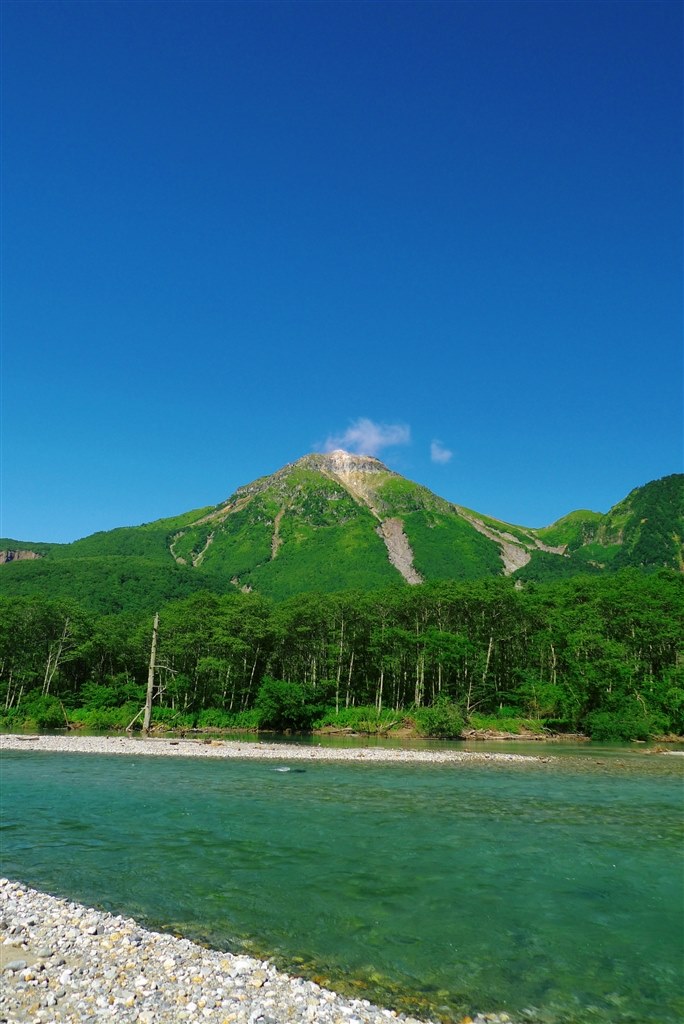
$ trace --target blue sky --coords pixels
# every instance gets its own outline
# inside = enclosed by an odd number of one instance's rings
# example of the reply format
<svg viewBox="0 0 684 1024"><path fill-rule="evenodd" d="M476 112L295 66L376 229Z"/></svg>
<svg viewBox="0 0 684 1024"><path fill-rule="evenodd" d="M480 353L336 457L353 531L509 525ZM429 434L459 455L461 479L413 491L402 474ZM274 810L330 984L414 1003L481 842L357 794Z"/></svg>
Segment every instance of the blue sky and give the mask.
<svg viewBox="0 0 684 1024"><path fill-rule="evenodd" d="M514 523L539 527L580 506L604 512L635 486L682 469L682 7L677 3L164 3L34 3L3 0L2 516L0 534L22 540L68 541L98 530L144 522L223 500L238 486L331 444L369 452L448 499Z"/></svg>

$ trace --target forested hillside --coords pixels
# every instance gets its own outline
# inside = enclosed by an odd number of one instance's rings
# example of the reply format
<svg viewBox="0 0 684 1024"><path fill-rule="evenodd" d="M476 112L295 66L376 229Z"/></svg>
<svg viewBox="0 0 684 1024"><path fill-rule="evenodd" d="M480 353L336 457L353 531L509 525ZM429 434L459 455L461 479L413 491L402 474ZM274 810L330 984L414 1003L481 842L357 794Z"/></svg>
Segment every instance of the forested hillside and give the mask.
<svg viewBox="0 0 684 1024"><path fill-rule="evenodd" d="M327 722L354 725L371 731L411 717L428 735L456 735L465 724L497 723L500 729L513 719L525 719L554 730L581 730L600 738L630 738L684 730L684 580L678 571L662 570L649 574L630 569L608 576L582 577L550 584L520 584L504 579L397 586L378 590L301 594L277 603L257 594L199 592L161 605L154 719L171 725L243 725L306 728ZM103 615L73 600L27 596L0 599L0 711L6 728L27 721L42 727L78 723L96 727L125 726L138 712L144 700L153 616L143 609Z"/></svg>
<svg viewBox="0 0 684 1024"><path fill-rule="evenodd" d="M438 580L466 581L512 576L527 582L569 578L579 573L600 575L631 566L650 572L660 568L683 569L684 475L673 475L637 488L606 514L579 510L542 529L513 526L449 502L392 471L376 459L338 451L303 458L241 488L222 503L144 525L97 533L69 544L44 544L0 539L0 594L17 597L38 594L61 599L72 597L93 612L154 611L161 603L196 593L258 592L277 601L308 592L374 591L395 584L405 587Z"/></svg>
<svg viewBox="0 0 684 1024"><path fill-rule="evenodd" d="M636 489L607 513L578 511L539 531L510 525L448 502L395 473L374 458L338 451L305 457L238 490L223 503L140 526L98 533L66 545L0 540L0 710L6 724L125 726L138 712L144 697L153 613L161 613L155 719L174 724L311 728L326 722L380 730L408 719L429 735L456 735L467 725L494 724L504 729L513 722L622 738L684 731L683 589L684 475L673 475Z"/></svg>

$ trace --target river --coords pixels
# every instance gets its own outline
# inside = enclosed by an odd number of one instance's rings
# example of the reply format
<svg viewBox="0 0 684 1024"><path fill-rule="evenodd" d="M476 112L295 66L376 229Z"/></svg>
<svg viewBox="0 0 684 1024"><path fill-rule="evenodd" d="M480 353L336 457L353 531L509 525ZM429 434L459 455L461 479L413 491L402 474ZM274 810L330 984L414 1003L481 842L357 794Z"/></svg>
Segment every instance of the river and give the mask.
<svg viewBox="0 0 684 1024"><path fill-rule="evenodd" d="M559 756L550 763L422 765L310 762L283 772L273 762L107 756L6 751L2 760L2 873L44 890L132 916L148 926L170 930L218 947L273 957L277 963L341 990L416 1013L457 1020L473 1009L507 1011L511 1017L549 1024L678 1024L683 1018L682 758L586 747L578 750L535 744L533 752Z"/></svg>

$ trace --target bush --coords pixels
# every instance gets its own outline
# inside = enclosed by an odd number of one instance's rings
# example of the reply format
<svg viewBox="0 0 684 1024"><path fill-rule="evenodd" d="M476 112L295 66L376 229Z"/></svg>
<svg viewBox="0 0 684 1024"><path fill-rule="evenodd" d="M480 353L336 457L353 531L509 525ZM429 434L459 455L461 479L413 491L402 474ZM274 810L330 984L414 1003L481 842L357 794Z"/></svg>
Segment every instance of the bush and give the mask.
<svg viewBox="0 0 684 1024"><path fill-rule="evenodd" d="M477 730L488 730L516 734L527 732L538 734L546 731L548 724L545 720L520 717L511 717L498 713L494 715L484 715L475 713L470 716L469 723L470 727Z"/></svg>
<svg viewBox="0 0 684 1024"><path fill-rule="evenodd" d="M195 727L197 720L197 713L188 711L180 711L169 706L163 706L153 705L151 722L152 726L166 725L169 729L186 728L191 728ZM142 724L142 716L139 723Z"/></svg>
<svg viewBox="0 0 684 1024"><path fill-rule="evenodd" d="M595 711L586 716L584 723L584 731L594 740L605 742L610 742L638 740L646 740L651 736L664 731L667 727L666 720L660 715L646 712L641 705L629 705L623 709L616 711Z"/></svg>
<svg viewBox="0 0 684 1024"><path fill-rule="evenodd" d="M335 729L348 729L369 734L387 733L401 723L401 716L388 708L378 712L375 706L354 706L337 711L333 708L327 708L313 724L314 728L319 729L327 727Z"/></svg>
<svg viewBox="0 0 684 1024"><path fill-rule="evenodd" d="M41 729L52 729L66 726L65 715L60 701L51 695L43 696L35 691L28 695L17 710L17 721L23 718L26 723Z"/></svg>
<svg viewBox="0 0 684 1024"><path fill-rule="evenodd" d="M259 726L259 711L251 710L239 712L232 712L217 708L208 708L198 713L196 725L201 728L244 729L257 730Z"/></svg>
<svg viewBox="0 0 684 1024"><path fill-rule="evenodd" d="M417 730L423 735L438 738L456 738L461 735L465 724L460 708L444 696L439 696L432 706L413 710L412 714Z"/></svg>
<svg viewBox="0 0 684 1024"><path fill-rule="evenodd" d="M99 731L118 730L125 730L141 707L136 703L131 703L118 707L90 707L74 709L70 714L70 721L85 728Z"/></svg>
<svg viewBox="0 0 684 1024"><path fill-rule="evenodd" d="M110 708L117 708L130 702L143 704L146 696L146 688L129 679L127 675L123 673L109 678L106 684L99 684L88 680L82 687L80 694L80 703L83 707L93 709Z"/></svg>
<svg viewBox="0 0 684 1024"><path fill-rule="evenodd" d="M280 731L310 731L314 721L320 713L320 709L313 702L314 696L311 688L298 683L292 683L264 677L255 702L255 709L258 714L258 728Z"/></svg>

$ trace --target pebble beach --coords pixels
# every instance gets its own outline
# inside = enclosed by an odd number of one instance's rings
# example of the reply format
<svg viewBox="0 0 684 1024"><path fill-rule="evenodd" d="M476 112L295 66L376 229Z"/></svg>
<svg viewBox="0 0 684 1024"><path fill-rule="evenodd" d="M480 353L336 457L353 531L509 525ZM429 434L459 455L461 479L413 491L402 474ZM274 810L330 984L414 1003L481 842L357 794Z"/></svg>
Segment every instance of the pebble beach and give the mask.
<svg viewBox="0 0 684 1024"><path fill-rule="evenodd" d="M281 972L271 962L209 949L182 938L148 930L132 919L114 915L37 891L19 882L0 879L0 967L3 981L0 991L0 1022L15 1024L87 1024L109 1021L125 1024L174 1024L187 1021L221 1024L388 1024L393 1021L414 1024L415 1018L325 989L316 983ZM27 736L0 736L0 749L73 752L124 755L243 758L288 761L326 760L422 762L505 761L534 762L549 760L525 755L384 749L348 749L227 741L136 739L127 737ZM508 1014L484 1012L453 1020L483 1024L508 1024Z"/></svg>
<svg viewBox="0 0 684 1024"><path fill-rule="evenodd" d="M38 735L34 736L9 734L0 736L0 750L24 750L125 755L203 757L243 759L295 761L345 761L439 763L464 762L506 762L535 763L548 762L551 758L509 753L469 752L454 750L420 750L389 748L342 748L297 744L199 739L139 738L119 736Z"/></svg>
<svg viewBox="0 0 684 1024"><path fill-rule="evenodd" d="M191 1021L223 1024L417 1024L414 1018L361 1000L345 998L314 983L277 970L270 962L205 948L185 939L144 929L133 919L102 912L42 893L16 882L0 879L0 902L2 987L0 991L0 1021L10 1024L99 1024L110 1020L122 1024L174 1024ZM475 1024L506 1024L510 1018L503 1014L478 1014L464 1019Z"/></svg>

